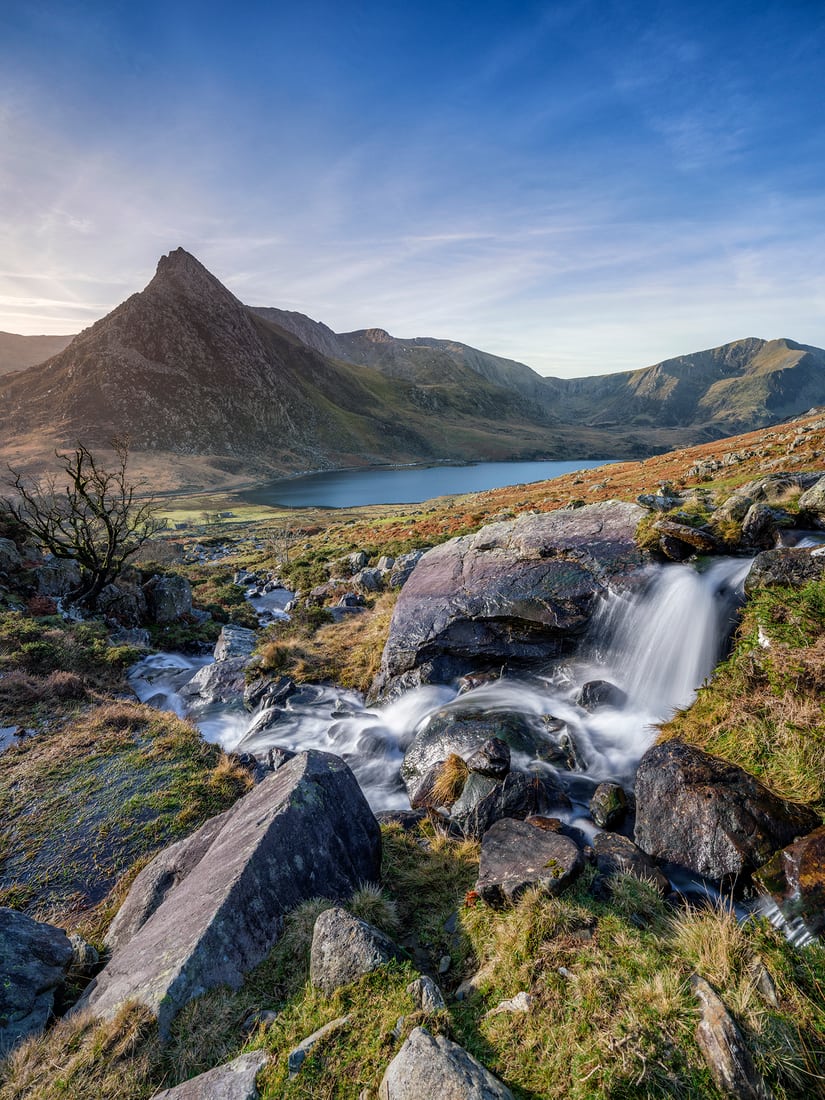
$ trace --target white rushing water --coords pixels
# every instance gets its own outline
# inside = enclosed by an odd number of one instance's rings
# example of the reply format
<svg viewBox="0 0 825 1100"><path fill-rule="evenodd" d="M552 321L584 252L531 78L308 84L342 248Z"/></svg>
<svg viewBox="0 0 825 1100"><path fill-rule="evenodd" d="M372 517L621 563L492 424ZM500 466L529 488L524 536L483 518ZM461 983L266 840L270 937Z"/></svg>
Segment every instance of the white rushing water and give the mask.
<svg viewBox="0 0 825 1100"><path fill-rule="evenodd" d="M398 772L403 754L423 720L442 707L521 713L576 760L575 771L560 773L576 806L577 819L595 784L608 778L629 786L640 758L655 738L654 726L691 701L718 661L731 630L750 560L722 559L700 574L685 564L655 567L642 593L609 596L596 616L581 657L528 680L505 678L461 694L453 686L431 686L410 691L386 707L366 708L358 693L306 684L279 705L250 714L241 707L215 707L193 715L204 736L229 751L250 752L263 759L270 749L319 749L340 754L350 764L374 809L397 809L409 806ZM209 660L166 653L149 656L132 669L131 683L139 699L183 714L183 703L177 692L184 682ZM622 707L603 706L590 713L575 702L582 683L598 679L610 682L627 694Z"/></svg>

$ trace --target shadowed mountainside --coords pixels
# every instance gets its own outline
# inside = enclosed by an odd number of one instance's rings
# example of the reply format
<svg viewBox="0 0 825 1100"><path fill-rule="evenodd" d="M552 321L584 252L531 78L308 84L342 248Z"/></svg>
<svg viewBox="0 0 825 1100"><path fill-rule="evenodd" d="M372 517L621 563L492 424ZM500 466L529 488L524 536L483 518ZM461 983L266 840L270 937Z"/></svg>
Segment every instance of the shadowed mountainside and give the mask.
<svg viewBox="0 0 825 1100"><path fill-rule="evenodd" d="M74 338L70 335L40 335L26 336L0 331L0 374L24 369L43 362L62 351Z"/></svg>

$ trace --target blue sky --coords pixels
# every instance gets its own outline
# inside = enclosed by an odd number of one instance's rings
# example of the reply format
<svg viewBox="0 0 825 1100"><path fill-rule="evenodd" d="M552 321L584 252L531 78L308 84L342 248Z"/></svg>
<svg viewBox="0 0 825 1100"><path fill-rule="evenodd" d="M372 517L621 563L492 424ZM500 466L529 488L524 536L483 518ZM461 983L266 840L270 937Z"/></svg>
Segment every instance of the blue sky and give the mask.
<svg viewBox="0 0 825 1100"><path fill-rule="evenodd" d="M300 310L340 331L378 325L399 336L447 336L526 362L544 374L573 375L628 369L753 334L825 346L825 2L570 0L566 2L357 2L255 3L20 0L0 7L0 330L30 333L79 331L150 280L159 255L183 244L244 301Z"/></svg>

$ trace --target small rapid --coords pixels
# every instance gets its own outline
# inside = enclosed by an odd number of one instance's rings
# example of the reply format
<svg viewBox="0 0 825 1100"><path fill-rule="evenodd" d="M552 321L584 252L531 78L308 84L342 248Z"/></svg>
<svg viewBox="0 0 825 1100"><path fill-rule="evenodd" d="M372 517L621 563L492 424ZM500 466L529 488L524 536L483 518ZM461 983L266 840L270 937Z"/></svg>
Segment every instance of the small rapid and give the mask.
<svg viewBox="0 0 825 1100"><path fill-rule="evenodd" d="M410 805L399 772L405 749L433 713L446 708L487 712L516 712L528 718L557 747L570 766L559 773L576 807L583 808L594 786L605 779L630 786L640 758L654 740L656 725L691 703L698 688L711 674L731 636L750 560L720 558L702 573L685 564L653 567L641 592L608 595L597 613L576 659L554 665L527 678L503 678L463 692L450 684L413 689L385 707L366 707L360 694L328 686L304 685L275 705L265 706L250 714L239 705L214 706L191 713L205 738L229 750L265 759L270 751L319 749L339 754L349 763L374 809L402 809ZM212 658L192 658L170 652L148 656L134 667L129 678L139 700L184 714L180 687ZM617 689L622 704L585 709L580 703L582 686L593 681L606 681Z"/></svg>

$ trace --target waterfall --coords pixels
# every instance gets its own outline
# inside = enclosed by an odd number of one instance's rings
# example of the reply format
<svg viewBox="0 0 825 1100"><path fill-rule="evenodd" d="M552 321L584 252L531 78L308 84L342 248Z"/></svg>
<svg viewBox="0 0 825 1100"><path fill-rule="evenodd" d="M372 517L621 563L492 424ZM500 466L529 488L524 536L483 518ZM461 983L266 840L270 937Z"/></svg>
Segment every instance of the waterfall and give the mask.
<svg viewBox="0 0 825 1100"><path fill-rule="evenodd" d="M750 561L741 559L718 560L701 574L685 564L654 567L641 593L608 595L595 618L579 659L523 679L502 679L459 695L455 686L442 685L416 689L383 708L366 709L357 693L307 684L276 708L249 715L240 706L212 708L195 716L203 735L228 751L251 752L263 758L270 748L320 749L341 755L350 764L374 809L397 809L408 805L398 772L404 750L426 717L442 707L471 708L492 712L518 711L546 732L550 716L562 732L544 734L568 746L577 760L576 772L564 774L574 804L584 807L595 783L609 778L630 786L639 759L655 738L655 726L679 708L689 705L702 682L712 673L735 622L735 611ZM157 654L144 659L132 670L131 681L140 700L182 713L182 704L175 690L205 661L174 654ZM627 694L623 706L602 706L591 713L576 703L581 684L593 679L607 680Z"/></svg>

